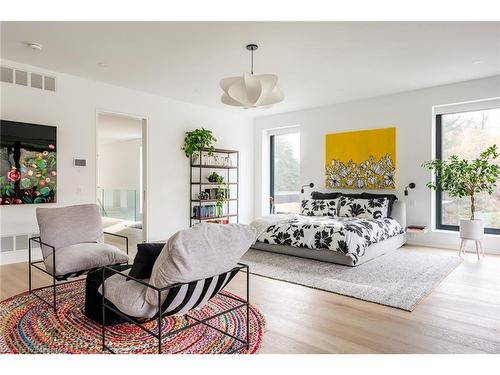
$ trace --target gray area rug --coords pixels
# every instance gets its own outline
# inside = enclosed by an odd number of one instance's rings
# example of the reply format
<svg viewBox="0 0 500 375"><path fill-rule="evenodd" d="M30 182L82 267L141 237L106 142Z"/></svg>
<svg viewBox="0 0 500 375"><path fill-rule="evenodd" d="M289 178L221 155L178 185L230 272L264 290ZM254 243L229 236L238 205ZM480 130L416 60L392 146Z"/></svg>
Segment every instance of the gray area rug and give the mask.
<svg viewBox="0 0 500 375"><path fill-rule="evenodd" d="M242 258L243 263L249 264L250 273L323 290L405 310L412 311L420 301L434 289L441 281L461 263L460 258L456 257L400 249L390 252L356 267L351 267L252 249L250 249Z"/></svg>

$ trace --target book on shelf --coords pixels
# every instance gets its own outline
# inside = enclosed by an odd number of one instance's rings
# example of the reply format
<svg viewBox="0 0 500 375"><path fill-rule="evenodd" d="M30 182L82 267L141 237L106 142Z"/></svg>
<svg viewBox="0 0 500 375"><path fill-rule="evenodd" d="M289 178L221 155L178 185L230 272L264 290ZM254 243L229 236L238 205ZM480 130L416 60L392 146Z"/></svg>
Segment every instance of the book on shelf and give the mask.
<svg viewBox="0 0 500 375"><path fill-rule="evenodd" d="M219 207L216 207L218 206L214 204L212 205L193 206L193 218L212 217L216 217L221 216L226 214L226 210L223 206Z"/></svg>

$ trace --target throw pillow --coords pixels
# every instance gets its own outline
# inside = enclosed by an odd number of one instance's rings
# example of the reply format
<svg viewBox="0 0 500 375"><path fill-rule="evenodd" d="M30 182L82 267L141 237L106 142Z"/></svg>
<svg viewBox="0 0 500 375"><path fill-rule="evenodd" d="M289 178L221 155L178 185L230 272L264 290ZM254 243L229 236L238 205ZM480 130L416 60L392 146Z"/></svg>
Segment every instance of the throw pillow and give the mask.
<svg viewBox="0 0 500 375"><path fill-rule="evenodd" d="M150 277L152 272L153 266L160 253L164 247L166 243L141 243L137 245L137 254L134 259L131 269L129 273L129 276L140 279L146 279Z"/></svg>
<svg viewBox="0 0 500 375"><path fill-rule="evenodd" d="M339 203L339 211L338 216L345 217L370 218L378 219L387 217L388 207L388 198L359 199L347 197L341 197Z"/></svg>
<svg viewBox="0 0 500 375"><path fill-rule="evenodd" d="M317 199L309 199L307 200L302 200L300 214L306 216L337 216L337 207L338 199L327 199L323 200Z"/></svg>

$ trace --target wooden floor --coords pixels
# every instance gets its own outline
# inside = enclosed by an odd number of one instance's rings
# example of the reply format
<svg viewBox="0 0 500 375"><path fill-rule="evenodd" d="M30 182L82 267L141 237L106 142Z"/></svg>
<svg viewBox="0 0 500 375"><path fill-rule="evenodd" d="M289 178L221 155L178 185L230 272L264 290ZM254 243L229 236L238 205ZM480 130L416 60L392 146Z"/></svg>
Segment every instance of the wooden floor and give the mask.
<svg viewBox="0 0 500 375"><path fill-rule="evenodd" d="M482 353L500 353L500 256L488 255L478 263L474 254L467 254L466 260L411 312L404 311L347 297L258 276L251 275L251 300L264 314L268 323L261 353ZM0 266L0 300L27 290L27 263ZM235 293L244 293L244 277L236 277L227 288ZM446 254L456 256L456 252L406 246L402 251L408 249L430 253ZM43 285L45 279L41 276L35 276L34 285Z"/></svg>

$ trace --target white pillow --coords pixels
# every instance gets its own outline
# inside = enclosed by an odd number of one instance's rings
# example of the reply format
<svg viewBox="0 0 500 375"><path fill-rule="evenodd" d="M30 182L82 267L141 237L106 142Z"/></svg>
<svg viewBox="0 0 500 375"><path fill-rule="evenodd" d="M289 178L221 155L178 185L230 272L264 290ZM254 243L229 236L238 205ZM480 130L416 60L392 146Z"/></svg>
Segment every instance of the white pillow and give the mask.
<svg viewBox="0 0 500 375"><path fill-rule="evenodd" d="M387 198L375 198L371 199L359 198L354 198L342 196L339 199L339 211L338 216L343 217L371 218L378 219L387 217L388 209L388 204L389 202Z"/></svg>
<svg viewBox="0 0 500 375"><path fill-rule="evenodd" d="M306 216L337 216L337 209L338 199L327 199L323 200L317 199L308 199L306 200L302 200L300 214Z"/></svg>
<svg viewBox="0 0 500 375"><path fill-rule="evenodd" d="M150 284L160 288L179 283L184 283L215 276L230 270L235 266L242 256L256 240L256 232L254 228L248 225L236 224L212 224L202 223L188 229L177 232L170 238L155 262L150 279ZM146 299L150 304L157 305L158 293L149 287L146 294ZM162 301L167 296L167 290L162 295Z"/></svg>

